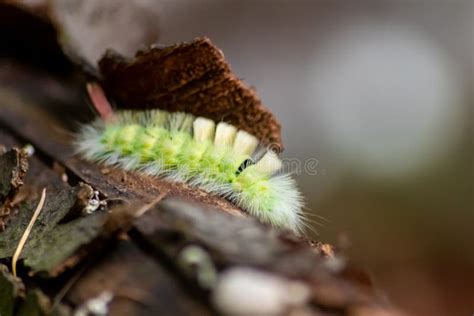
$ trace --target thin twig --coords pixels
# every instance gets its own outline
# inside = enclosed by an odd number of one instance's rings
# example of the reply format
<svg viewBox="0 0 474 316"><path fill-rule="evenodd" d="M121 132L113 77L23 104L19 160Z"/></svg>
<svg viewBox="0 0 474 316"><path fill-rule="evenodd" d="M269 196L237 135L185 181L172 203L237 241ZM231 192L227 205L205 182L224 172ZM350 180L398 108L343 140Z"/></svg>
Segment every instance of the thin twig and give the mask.
<svg viewBox="0 0 474 316"><path fill-rule="evenodd" d="M105 97L105 93L99 84L93 82L89 82L86 86L88 94L92 103L94 107L97 111L104 121L109 122L114 121L115 117L113 109L106 96Z"/></svg>
<svg viewBox="0 0 474 316"><path fill-rule="evenodd" d="M170 192L166 191L163 191L154 199L149 203L142 206L135 212L134 217L136 218L140 217L162 200Z"/></svg>
<svg viewBox="0 0 474 316"><path fill-rule="evenodd" d="M44 188L39 202L27 227L20 240L12 259L12 268L13 274L16 278L17 274L16 271L16 267L17 261L26 242L28 238L33 226L37 219L39 214L41 211L44 205L46 194L46 188Z"/></svg>

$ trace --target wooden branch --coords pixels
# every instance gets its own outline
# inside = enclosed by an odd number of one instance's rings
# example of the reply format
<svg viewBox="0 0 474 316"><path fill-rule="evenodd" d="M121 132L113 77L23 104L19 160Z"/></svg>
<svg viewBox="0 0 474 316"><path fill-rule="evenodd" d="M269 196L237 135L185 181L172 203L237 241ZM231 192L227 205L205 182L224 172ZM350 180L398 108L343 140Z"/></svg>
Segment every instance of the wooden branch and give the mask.
<svg viewBox="0 0 474 316"><path fill-rule="evenodd" d="M27 282L26 296L30 301L18 298L12 304L17 311L23 309L27 301L42 310L54 308L56 312L67 313L72 310L89 309L103 303L112 315L174 314L234 314L238 311L263 308L285 314L298 312L313 315L388 315L401 315L381 298L368 279L329 246L296 237L289 233L267 227L248 217L228 201L184 185L171 184L162 180L86 163L75 156L72 147L73 138L68 123L56 119L60 114L46 110L51 102L45 85L36 85L45 89L41 98L29 94L30 100L25 99L25 90L0 89L0 144L21 147L26 143L32 144L36 153L29 158L30 168L24 180L25 185L15 196L17 208L0 239L0 258L5 263L9 262L16 241L31 215L31 206L36 199L40 187L46 185L51 194L40 217L40 224L32 232L31 243L27 243L23 255L24 261L18 275ZM251 304L258 298L243 286L235 297L235 305L230 305L223 299L235 284L244 284L242 280L256 284L256 292L270 288L272 295L269 304ZM99 191L99 199L107 201L107 205L90 216L77 211L78 204L84 206L90 197L90 189ZM145 206L149 211L135 220L135 214ZM13 301L2 297L0 301L0 309ZM50 302L39 306L41 295ZM4 284L0 275L0 294ZM155 201L158 196L163 197L163 201ZM246 279L245 275L259 276Z"/></svg>

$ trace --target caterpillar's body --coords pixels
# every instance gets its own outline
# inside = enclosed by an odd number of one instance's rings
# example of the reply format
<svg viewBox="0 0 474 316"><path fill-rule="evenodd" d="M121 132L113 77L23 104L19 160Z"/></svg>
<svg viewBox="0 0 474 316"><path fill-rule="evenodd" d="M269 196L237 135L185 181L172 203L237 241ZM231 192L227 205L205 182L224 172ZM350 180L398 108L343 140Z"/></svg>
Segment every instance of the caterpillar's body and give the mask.
<svg viewBox="0 0 474 316"><path fill-rule="evenodd" d="M298 231L301 227L301 214L302 200L293 180L289 175L280 172L281 162L275 153L268 151L253 165L259 140L253 136L228 124L222 122L216 125L212 120L183 113L169 113L159 110L121 111L115 113L114 120L105 122L101 118L89 125L83 126L79 134L77 144L79 153L85 158L92 161L120 167L127 170L140 171L153 176L160 176L172 181L183 182L196 186L210 193L225 197L265 223Z"/></svg>

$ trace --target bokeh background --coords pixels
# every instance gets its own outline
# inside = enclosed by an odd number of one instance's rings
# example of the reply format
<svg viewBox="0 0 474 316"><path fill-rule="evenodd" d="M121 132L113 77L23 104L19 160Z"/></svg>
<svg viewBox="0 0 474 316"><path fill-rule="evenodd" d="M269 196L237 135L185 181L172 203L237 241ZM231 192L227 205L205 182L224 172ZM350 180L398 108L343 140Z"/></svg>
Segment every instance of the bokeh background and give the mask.
<svg viewBox="0 0 474 316"><path fill-rule="evenodd" d="M474 2L470 0L328 0L322 1L284 0L100 0L50 0L68 8L68 14L58 16L64 26L76 30L65 38L80 53L95 61L110 45L123 53L132 53L141 45L144 26L153 26L145 36L164 45L206 36L222 49L236 74L256 89L263 101L282 120L285 149L284 157L290 161L305 197L314 239L337 245L349 259L370 272L374 281L394 304L415 315L474 315L474 173L473 166L474 62ZM7 29L7 48L20 46L14 55L43 43L27 41ZM94 8L112 6L111 14L97 14ZM28 5L41 5L44 0L17 0ZM42 63L45 50L37 50L33 52ZM10 71L3 69L5 82L12 82ZM22 35L31 34L28 28Z"/></svg>
<svg viewBox="0 0 474 316"><path fill-rule="evenodd" d="M286 158L298 158L302 167L297 177L307 201L308 211L317 215L310 218L323 226L313 225L317 231L316 239L340 245L351 259L371 272L374 280L384 290L391 301L415 315L470 315L474 313L474 226L472 126L473 108L474 9L472 1L451 0L371 1L190 1L161 1L161 43L169 44L206 35L221 49L236 73L248 84L254 86L266 105L272 109L282 122Z"/></svg>

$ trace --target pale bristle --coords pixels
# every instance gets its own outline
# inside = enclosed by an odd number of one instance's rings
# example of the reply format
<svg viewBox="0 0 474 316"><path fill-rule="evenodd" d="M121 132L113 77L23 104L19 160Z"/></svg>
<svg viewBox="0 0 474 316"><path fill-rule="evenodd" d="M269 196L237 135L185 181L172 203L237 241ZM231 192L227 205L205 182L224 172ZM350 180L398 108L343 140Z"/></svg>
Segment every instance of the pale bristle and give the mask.
<svg viewBox="0 0 474 316"><path fill-rule="evenodd" d="M119 123L126 124L134 123L133 118L133 112L129 110L123 110L118 113L119 115L118 120L119 118Z"/></svg>
<svg viewBox="0 0 474 316"><path fill-rule="evenodd" d="M281 169L282 165L282 161L279 158L277 154L272 151L267 151L267 153L255 164L255 168L262 173L271 174Z"/></svg>
<svg viewBox="0 0 474 316"><path fill-rule="evenodd" d="M169 128L172 132L173 131L191 132L191 131L194 119L192 115L181 112L177 112L175 113L171 113L169 116Z"/></svg>
<svg viewBox="0 0 474 316"><path fill-rule="evenodd" d="M168 113L164 111L160 110L153 110L149 112L149 121L152 125L159 126L164 126L168 119Z"/></svg>
<svg viewBox="0 0 474 316"><path fill-rule="evenodd" d="M197 141L212 141L214 137L215 128L215 124L214 121L206 118L200 117L199 117L194 120L193 125L194 139Z"/></svg>
<svg viewBox="0 0 474 316"><path fill-rule="evenodd" d="M257 147L258 145L258 139L254 136L240 129L237 133L234 144L233 149L237 154L248 155L246 156L251 156Z"/></svg>
<svg viewBox="0 0 474 316"><path fill-rule="evenodd" d="M182 131L186 132L191 133L193 128L193 123L195 119L195 118L193 115L189 114L187 114L184 119L181 127L181 131Z"/></svg>
<svg viewBox="0 0 474 316"><path fill-rule="evenodd" d="M222 122L221 122L217 125L216 129L216 133L214 143L218 146L232 146L237 132L237 129L233 126L229 124Z"/></svg>

